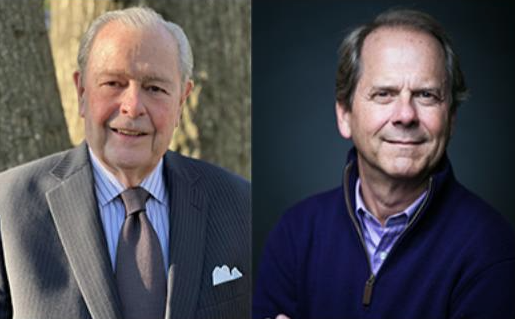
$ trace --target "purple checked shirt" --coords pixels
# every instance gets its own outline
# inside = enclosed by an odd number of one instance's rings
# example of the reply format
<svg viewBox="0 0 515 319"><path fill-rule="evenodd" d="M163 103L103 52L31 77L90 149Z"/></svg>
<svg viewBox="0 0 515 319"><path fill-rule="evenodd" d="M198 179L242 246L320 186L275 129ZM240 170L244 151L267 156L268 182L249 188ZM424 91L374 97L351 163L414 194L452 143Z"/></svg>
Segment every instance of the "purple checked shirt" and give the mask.
<svg viewBox="0 0 515 319"><path fill-rule="evenodd" d="M376 275L384 261L387 257L391 249L404 230L415 213L419 205L426 195L427 191L422 194L408 207L403 211L388 217L383 227L377 218L370 212L366 209L361 193L361 183L359 177L356 183L356 190L355 194L356 200L356 215L359 221L364 238L373 273Z"/></svg>

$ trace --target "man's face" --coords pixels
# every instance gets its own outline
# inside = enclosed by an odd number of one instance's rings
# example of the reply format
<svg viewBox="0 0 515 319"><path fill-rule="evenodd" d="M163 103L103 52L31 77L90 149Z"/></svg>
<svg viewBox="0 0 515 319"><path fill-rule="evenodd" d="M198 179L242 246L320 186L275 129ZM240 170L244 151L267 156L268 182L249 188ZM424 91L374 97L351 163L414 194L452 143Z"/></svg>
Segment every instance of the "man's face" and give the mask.
<svg viewBox="0 0 515 319"><path fill-rule="evenodd" d="M346 138L352 138L357 149L360 169L395 179L410 179L425 178L429 172L437 163L443 154L450 134L453 121L445 81L444 53L436 39L424 33L396 28L381 28L371 33L365 40L362 49L362 72L356 88L351 112L345 111L342 105L337 105L338 124L341 134Z"/></svg>
<svg viewBox="0 0 515 319"><path fill-rule="evenodd" d="M95 39L90 52L85 73L81 76L76 72L75 79L79 98L80 114L85 120L86 140L96 156L116 175L120 172L134 172L138 175L146 175L152 170L168 148L174 129L179 123L182 105L192 86L191 82L186 82L181 91L181 74L178 59L178 50L175 38L162 27L140 30L115 22L110 22L100 30Z"/></svg>

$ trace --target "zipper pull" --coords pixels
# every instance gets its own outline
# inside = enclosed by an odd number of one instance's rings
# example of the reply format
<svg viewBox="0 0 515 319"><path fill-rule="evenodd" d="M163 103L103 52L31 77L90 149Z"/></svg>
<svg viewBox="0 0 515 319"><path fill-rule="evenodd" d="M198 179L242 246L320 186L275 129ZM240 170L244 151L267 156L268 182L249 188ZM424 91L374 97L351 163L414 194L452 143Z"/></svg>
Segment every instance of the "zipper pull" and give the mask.
<svg viewBox="0 0 515 319"><path fill-rule="evenodd" d="M371 275L367 281L366 280L364 291L363 298L362 300L363 306L368 307L371 301L371 300L375 278L374 274L371 274Z"/></svg>

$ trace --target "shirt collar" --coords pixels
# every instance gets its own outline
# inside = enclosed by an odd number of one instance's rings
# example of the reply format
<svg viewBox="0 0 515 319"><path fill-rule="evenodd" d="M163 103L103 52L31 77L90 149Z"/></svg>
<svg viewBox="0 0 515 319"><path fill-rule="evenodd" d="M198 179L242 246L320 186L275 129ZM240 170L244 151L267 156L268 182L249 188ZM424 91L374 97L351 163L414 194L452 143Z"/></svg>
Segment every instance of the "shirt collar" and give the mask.
<svg viewBox="0 0 515 319"><path fill-rule="evenodd" d="M88 149L91 160L95 182L95 187L97 191L99 204L103 206L120 195L126 188L123 184L119 182L115 176L109 171L103 165L93 152L89 146ZM161 203L166 205L166 196L165 185L163 175L163 159L161 158L156 166L148 176L143 179L139 186L143 187L147 191L156 199Z"/></svg>
<svg viewBox="0 0 515 319"><path fill-rule="evenodd" d="M365 204L360 191L361 187L361 182L359 177L356 182L355 193L356 205L356 209L355 213L361 220L362 214L366 214L376 222L380 224L379 220L366 208ZM388 225L388 221L399 218L401 216L405 216L407 221L411 220L415 213L419 205L423 200L427 193L427 189L411 204L404 210L387 218L385 225Z"/></svg>

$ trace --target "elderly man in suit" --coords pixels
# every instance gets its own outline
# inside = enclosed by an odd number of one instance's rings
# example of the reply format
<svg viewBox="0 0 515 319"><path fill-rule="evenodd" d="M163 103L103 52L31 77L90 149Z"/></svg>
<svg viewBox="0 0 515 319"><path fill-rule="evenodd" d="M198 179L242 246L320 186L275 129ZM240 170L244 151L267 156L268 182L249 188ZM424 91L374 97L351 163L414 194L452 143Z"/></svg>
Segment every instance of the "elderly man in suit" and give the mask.
<svg viewBox="0 0 515 319"><path fill-rule="evenodd" d="M179 26L167 21L149 8L133 8L125 10L108 12L95 20L82 39L78 55L79 70L74 76L79 102L79 113L85 120L86 142L75 148L12 169L1 174L0 207L0 318L138 318L147 319L172 318L244 318L249 316L250 288L250 189L247 181L220 168L167 150L175 127L179 124L182 106L193 86L191 78L193 59L187 37Z"/></svg>

